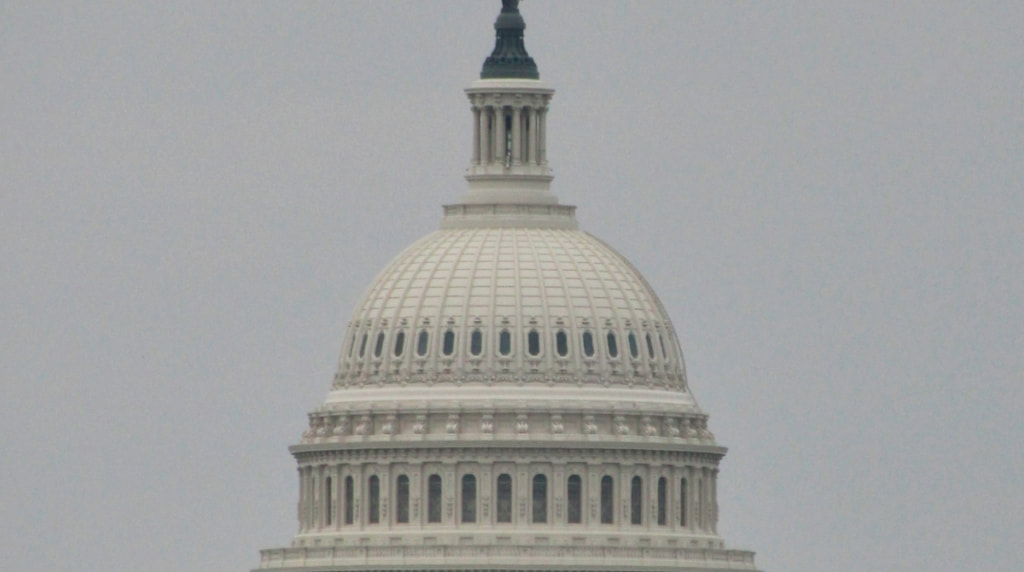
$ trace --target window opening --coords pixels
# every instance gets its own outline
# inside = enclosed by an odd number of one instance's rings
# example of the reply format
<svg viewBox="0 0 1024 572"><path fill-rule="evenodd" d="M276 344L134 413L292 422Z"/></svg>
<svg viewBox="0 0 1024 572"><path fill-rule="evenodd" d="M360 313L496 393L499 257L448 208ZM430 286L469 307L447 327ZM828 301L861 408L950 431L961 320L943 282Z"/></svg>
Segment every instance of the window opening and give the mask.
<svg viewBox="0 0 1024 572"><path fill-rule="evenodd" d="M499 351L501 355L506 356L511 355L511 333L507 330L502 330L499 335Z"/></svg>
<svg viewBox="0 0 1024 572"><path fill-rule="evenodd" d="M608 332L607 337L609 356L613 358L617 357L618 353L617 343L615 335L613 332Z"/></svg>
<svg viewBox="0 0 1024 572"><path fill-rule="evenodd" d="M582 481L580 476L573 475L568 478L567 487L567 520L569 524L580 524L582 521Z"/></svg>
<svg viewBox="0 0 1024 572"><path fill-rule="evenodd" d="M583 342L583 348L585 356L590 357L594 355L595 351L592 333L588 330L583 332L582 338Z"/></svg>
<svg viewBox="0 0 1024 572"><path fill-rule="evenodd" d="M604 476L601 481L600 500L601 498L601 524L613 524L614 518L613 497L614 499L613 478L610 476Z"/></svg>
<svg viewBox="0 0 1024 572"><path fill-rule="evenodd" d="M638 476L634 476L631 482L631 524L636 525L640 525L642 522L642 479Z"/></svg>
<svg viewBox="0 0 1024 572"><path fill-rule="evenodd" d="M421 357L426 355L428 351L429 336L427 330L422 330L419 334L417 344L417 354Z"/></svg>
<svg viewBox="0 0 1024 572"><path fill-rule="evenodd" d="M631 330L628 334L628 341L630 352L631 357L634 359L638 358L639 354L639 351L636 338L633 332Z"/></svg>
<svg viewBox="0 0 1024 572"><path fill-rule="evenodd" d="M496 509L496 521L499 523L512 523L512 477L507 474L503 474L498 477L497 482Z"/></svg>
<svg viewBox="0 0 1024 572"><path fill-rule="evenodd" d="M532 356L538 356L540 353L540 338L539 333L535 330L531 330L528 334L528 353Z"/></svg>
<svg viewBox="0 0 1024 572"><path fill-rule="evenodd" d="M368 333L364 333L360 346L359 355L360 359L365 356L365 352L368 339Z"/></svg>
<svg viewBox="0 0 1024 572"><path fill-rule="evenodd" d="M659 335L659 340L662 352L663 358L663 359L667 359L667 351L665 343L664 338L660 333Z"/></svg>
<svg viewBox="0 0 1024 572"><path fill-rule="evenodd" d="M325 524L330 527L333 523L333 495L332 486L333 482L332 477L327 477L325 480Z"/></svg>
<svg viewBox="0 0 1024 572"><path fill-rule="evenodd" d="M383 350L385 340L385 336L384 332L380 332L377 337L374 350L374 357L381 357Z"/></svg>
<svg viewBox="0 0 1024 572"><path fill-rule="evenodd" d="M368 517L368 524L378 524L380 517L380 494L379 479L375 474L369 478L368 485L369 498Z"/></svg>
<svg viewBox="0 0 1024 572"><path fill-rule="evenodd" d="M663 526L667 525L667 480L664 476L658 479L657 492L657 521L658 525Z"/></svg>
<svg viewBox="0 0 1024 572"><path fill-rule="evenodd" d="M344 491L344 501L345 505L344 522L346 524L353 524L354 520L354 482L353 477L349 476L345 478Z"/></svg>
<svg viewBox="0 0 1024 572"><path fill-rule="evenodd" d="M442 512L442 481L440 476L435 474L428 477L428 523L440 523Z"/></svg>
<svg viewBox="0 0 1024 572"><path fill-rule="evenodd" d="M471 335L470 346L470 351L471 355L475 356L479 356L482 352L482 332L478 329L474 329Z"/></svg>
<svg viewBox="0 0 1024 572"><path fill-rule="evenodd" d="M537 523L547 523L547 479L545 475L538 474L533 478L532 489L532 522Z"/></svg>
<svg viewBox="0 0 1024 572"><path fill-rule="evenodd" d="M696 510L695 523L698 528L703 528L704 524L703 505L703 480L698 479L697 495L695 508Z"/></svg>
<svg viewBox="0 0 1024 572"><path fill-rule="evenodd" d="M400 475L397 480L396 487L396 523L409 523L409 501L410 493L408 476L404 475Z"/></svg>
<svg viewBox="0 0 1024 572"><path fill-rule="evenodd" d="M559 356L563 357L567 356L569 351L568 346L568 341L567 336L565 332L560 330L556 334L556 350Z"/></svg>
<svg viewBox="0 0 1024 572"><path fill-rule="evenodd" d="M442 351L445 356L450 356L454 353L455 335L452 330L447 330L444 335L443 340L443 347Z"/></svg>
<svg viewBox="0 0 1024 572"><path fill-rule="evenodd" d="M655 359L655 352L653 344L651 337L648 332L645 336L648 353L649 357L651 360Z"/></svg>
<svg viewBox="0 0 1024 572"><path fill-rule="evenodd" d="M476 523L476 479L474 475L468 474L463 476L462 481L462 488L461 499L462 503L461 514L461 522L466 523Z"/></svg>
<svg viewBox="0 0 1024 572"><path fill-rule="evenodd" d="M399 331L396 336L394 351L394 356L399 357L403 354L404 348L404 340L405 336L404 331Z"/></svg>
<svg viewBox="0 0 1024 572"><path fill-rule="evenodd" d="M687 526L687 483L685 478L680 480L680 526L685 527Z"/></svg>

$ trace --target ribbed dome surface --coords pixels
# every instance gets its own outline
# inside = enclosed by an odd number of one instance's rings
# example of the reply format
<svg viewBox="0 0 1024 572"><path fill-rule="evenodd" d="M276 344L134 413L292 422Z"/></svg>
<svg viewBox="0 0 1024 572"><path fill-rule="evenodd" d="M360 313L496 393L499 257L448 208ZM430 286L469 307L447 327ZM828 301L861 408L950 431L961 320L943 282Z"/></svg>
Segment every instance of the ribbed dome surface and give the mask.
<svg viewBox="0 0 1024 572"><path fill-rule="evenodd" d="M396 257L379 275L356 310L345 339L335 382L335 389L391 384L544 384L592 384L686 390L685 367L671 323L653 290L625 258L594 237L580 230L540 228L498 228L486 227L442 229L422 238Z"/></svg>

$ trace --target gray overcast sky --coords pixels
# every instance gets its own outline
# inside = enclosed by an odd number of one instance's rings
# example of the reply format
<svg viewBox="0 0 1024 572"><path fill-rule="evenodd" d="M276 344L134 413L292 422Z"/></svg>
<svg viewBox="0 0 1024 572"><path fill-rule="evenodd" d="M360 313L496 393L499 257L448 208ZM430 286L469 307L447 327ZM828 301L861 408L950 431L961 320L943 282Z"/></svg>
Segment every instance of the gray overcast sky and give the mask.
<svg viewBox="0 0 1024 572"><path fill-rule="evenodd" d="M549 152L561 201L578 205L581 224L628 256L660 293L682 341L692 386L720 442L729 447L720 482L721 532L730 546L755 550L760 567L777 572L896 570L903 572L1017 571L1024 560L1024 229L1023 2L617 2L523 1L528 48L557 92L550 115ZM407 244L437 227L441 204L458 200L470 151L470 111L463 93L492 47L498 2L0 2L0 550L3 570L225 571L255 567L259 548L287 545L296 530L297 478L288 450L329 388L347 317L378 270Z"/></svg>

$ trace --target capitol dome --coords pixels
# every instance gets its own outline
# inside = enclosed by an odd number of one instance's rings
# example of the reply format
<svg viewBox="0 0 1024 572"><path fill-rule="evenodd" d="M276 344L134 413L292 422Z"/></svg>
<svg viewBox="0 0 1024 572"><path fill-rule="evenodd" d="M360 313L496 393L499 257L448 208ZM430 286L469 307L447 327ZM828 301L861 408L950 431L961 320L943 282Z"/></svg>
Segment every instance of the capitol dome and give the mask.
<svg viewBox="0 0 1024 572"><path fill-rule="evenodd" d="M651 286L621 254L578 227L574 207L560 204L550 188L553 179L546 153L547 112L554 90L540 80L535 61L526 53L518 2L506 0L495 26L498 40L478 79L465 90L471 102L473 139L467 190L459 203L445 206L440 228L413 244L388 264L369 287L348 323L333 383L323 404L309 414L309 426L290 450L299 464L299 530L290 547L261 550L260 569L305 571L536 570L586 571L607 570L666 571L755 570L752 552L728 549L718 533L717 474L725 448L718 445L689 389L682 354L671 321Z"/></svg>

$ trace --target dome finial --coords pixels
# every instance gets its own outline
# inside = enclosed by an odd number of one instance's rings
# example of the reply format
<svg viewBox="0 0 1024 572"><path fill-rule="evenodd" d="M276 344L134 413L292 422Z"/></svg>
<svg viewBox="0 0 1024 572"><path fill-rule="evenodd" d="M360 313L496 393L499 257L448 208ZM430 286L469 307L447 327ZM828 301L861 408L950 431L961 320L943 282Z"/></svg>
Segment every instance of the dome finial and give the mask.
<svg viewBox="0 0 1024 572"><path fill-rule="evenodd" d="M495 47L492 53L485 61L480 75L481 79L539 79L538 69L534 61L527 53L524 42L525 23L518 9L519 0L502 0L502 9L494 25L497 37Z"/></svg>

